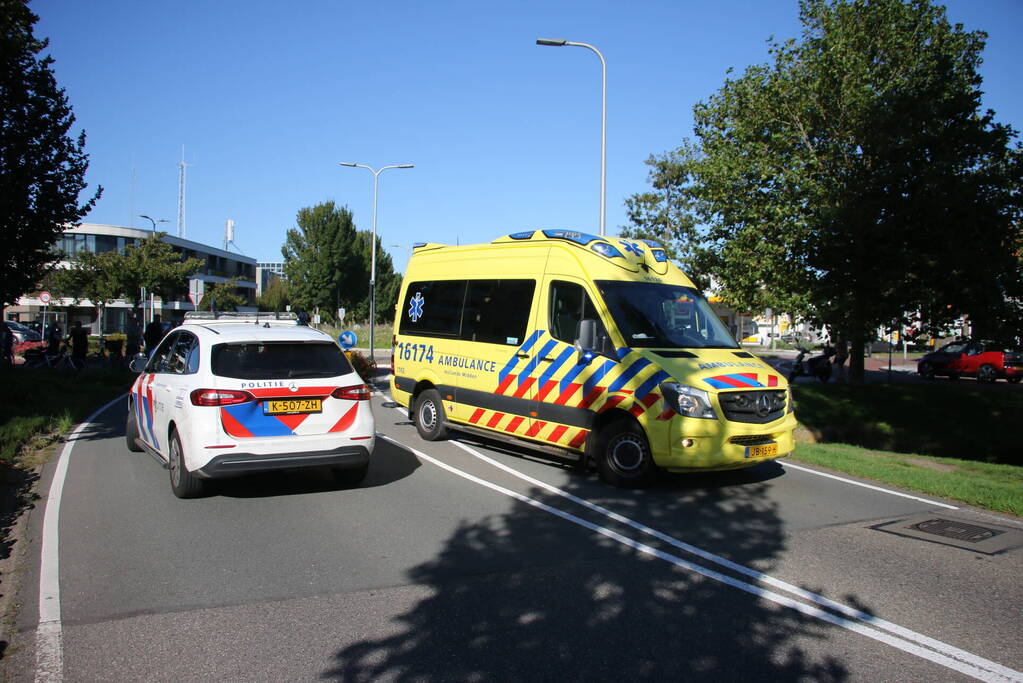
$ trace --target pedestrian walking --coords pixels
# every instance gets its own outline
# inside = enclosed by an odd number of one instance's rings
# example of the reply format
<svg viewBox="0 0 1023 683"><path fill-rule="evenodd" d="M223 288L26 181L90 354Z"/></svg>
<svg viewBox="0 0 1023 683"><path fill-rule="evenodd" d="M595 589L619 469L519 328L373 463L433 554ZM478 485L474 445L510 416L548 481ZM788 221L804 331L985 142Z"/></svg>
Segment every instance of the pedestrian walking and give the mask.
<svg viewBox="0 0 1023 683"><path fill-rule="evenodd" d="M843 339L839 339L836 344L836 352L832 361L834 369L836 372L836 381L845 381L845 371L844 366L848 357L848 346L847 341Z"/></svg>
<svg viewBox="0 0 1023 683"><path fill-rule="evenodd" d="M74 365L79 368L84 367L86 357L88 353L88 330L82 326L81 321L75 320L72 324L72 328L69 334L69 340L71 347L71 357L75 361Z"/></svg>

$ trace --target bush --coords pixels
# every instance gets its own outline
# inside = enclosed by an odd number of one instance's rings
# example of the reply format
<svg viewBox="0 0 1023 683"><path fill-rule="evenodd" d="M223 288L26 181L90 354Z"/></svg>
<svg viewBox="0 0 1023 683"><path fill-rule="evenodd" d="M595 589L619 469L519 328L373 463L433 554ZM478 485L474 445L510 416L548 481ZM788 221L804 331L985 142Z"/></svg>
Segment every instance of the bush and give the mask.
<svg viewBox="0 0 1023 683"><path fill-rule="evenodd" d="M353 349L343 351L355 370L364 381L368 383L375 373L375 366L367 357L360 352Z"/></svg>

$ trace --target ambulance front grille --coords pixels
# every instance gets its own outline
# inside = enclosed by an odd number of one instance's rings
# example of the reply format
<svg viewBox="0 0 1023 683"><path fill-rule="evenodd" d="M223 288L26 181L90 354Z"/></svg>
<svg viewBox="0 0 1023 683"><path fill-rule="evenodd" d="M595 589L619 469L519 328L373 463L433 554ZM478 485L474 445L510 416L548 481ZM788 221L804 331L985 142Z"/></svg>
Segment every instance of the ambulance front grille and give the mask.
<svg viewBox="0 0 1023 683"><path fill-rule="evenodd" d="M749 446L764 445L774 443L776 439L771 435L745 435L743 436L735 436L730 438L729 442L736 445L745 446Z"/></svg>
<svg viewBox="0 0 1023 683"><path fill-rule="evenodd" d="M786 401L786 391L770 390L754 390L756 391L722 392L719 396L719 401L726 418L731 421L744 423L763 424L771 422L782 417L784 413Z"/></svg>

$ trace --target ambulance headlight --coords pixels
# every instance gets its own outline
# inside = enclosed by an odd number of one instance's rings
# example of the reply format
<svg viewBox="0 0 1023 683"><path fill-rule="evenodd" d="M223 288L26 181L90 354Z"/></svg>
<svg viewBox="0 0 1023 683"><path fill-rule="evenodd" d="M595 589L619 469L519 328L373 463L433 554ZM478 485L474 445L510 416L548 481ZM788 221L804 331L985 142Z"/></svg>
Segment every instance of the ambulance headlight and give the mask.
<svg viewBox="0 0 1023 683"><path fill-rule="evenodd" d="M718 419L711 404L709 392L679 383L666 382L660 385L660 389L668 407L685 417L712 419Z"/></svg>

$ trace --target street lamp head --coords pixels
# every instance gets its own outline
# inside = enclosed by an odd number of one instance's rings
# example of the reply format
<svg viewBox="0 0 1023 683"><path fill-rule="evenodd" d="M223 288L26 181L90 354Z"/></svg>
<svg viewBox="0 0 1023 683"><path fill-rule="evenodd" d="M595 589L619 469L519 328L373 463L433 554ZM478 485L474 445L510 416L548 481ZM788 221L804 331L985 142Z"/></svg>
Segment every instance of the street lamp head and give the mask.
<svg viewBox="0 0 1023 683"><path fill-rule="evenodd" d="M415 166L411 164L402 164L395 167L399 168L403 168L401 169L408 168L412 168Z"/></svg>
<svg viewBox="0 0 1023 683"><path fill-rule="evenodd" d="M357 165L356 163L352 162L340 162L339 165L349 167L356 167Z"/></svg>
<svg viewBox="0 0 1023 683"><path fill-rule="evenodd" d="M537 45L552 46L564 46L567 44L567 40L563 39L548 39L543 38L535 40Z"/></svg>

